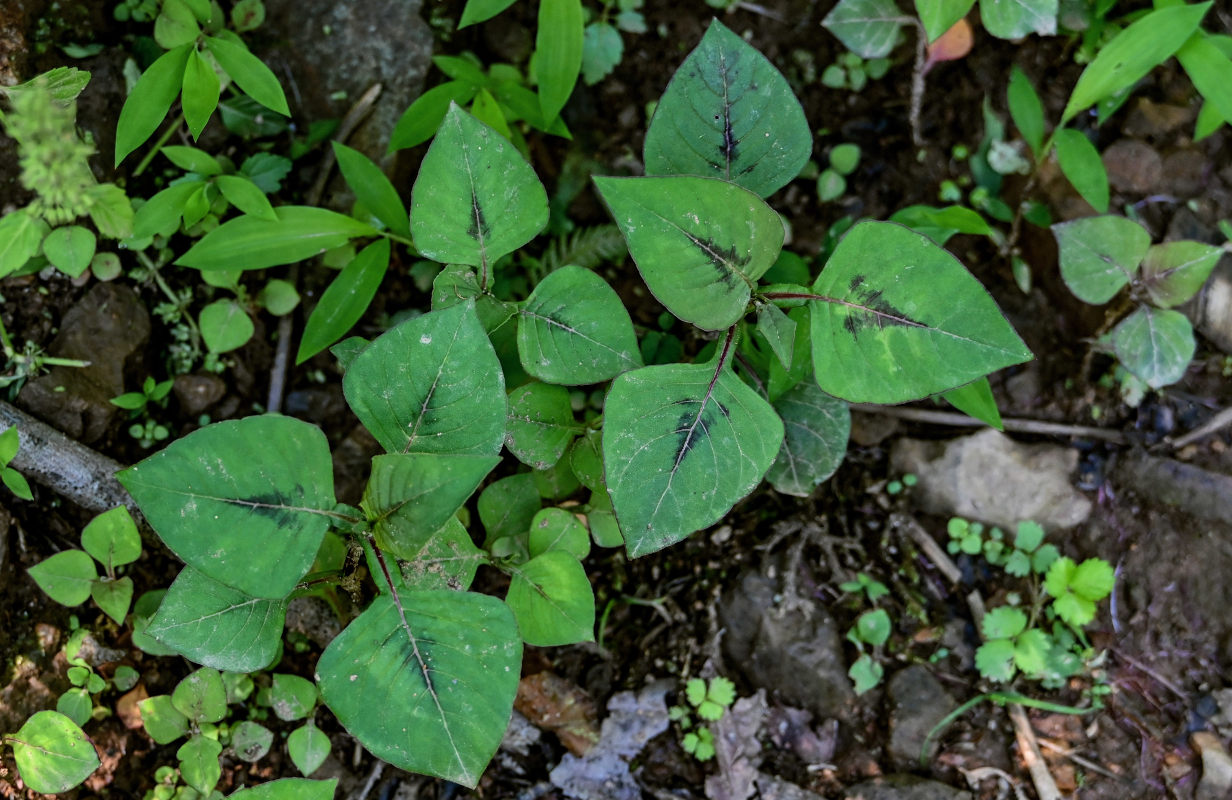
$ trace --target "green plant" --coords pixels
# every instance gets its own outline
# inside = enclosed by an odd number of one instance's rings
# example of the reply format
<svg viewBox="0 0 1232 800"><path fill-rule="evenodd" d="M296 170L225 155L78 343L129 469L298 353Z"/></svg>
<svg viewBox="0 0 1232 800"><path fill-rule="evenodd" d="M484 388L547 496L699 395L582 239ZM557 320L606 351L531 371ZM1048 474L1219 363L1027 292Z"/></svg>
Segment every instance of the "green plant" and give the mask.
<svg viewBox="0 0 1232 800"><path fill-rule="evenodd" d="M835 89L847 89L854 92L859 92L866 86L869 79L878 80L888 72L891 61L887 58L872 58L867 61L854 52L847 52L839 55L834 63L826 67L820 78L823 85Z"/></svg>
<svg viewBox="0 0 1232 800"><path fill-rule="evenodd" d="M120 506L97 516L83 529L81 537L83 550L66 550L51 557L30 568L29 573L38 585L55 601L65 606L77 606L92 597L99 607L118 624L123 624L132 599L133 583L131 578L118 575L117 568L132 563L140 557L142 546L137 529L127 509ZM96 562L103 567L104 575L99 575Z"/></svg>
<svg viewBox="0 0 1232 800"><path fill-rule="evenodd" d="M821 172L818 178L817 187L819 198L823 203L838 199L846 192L847 187L846 178L852 174L859 164L860 150L858 146L850 143L843 143L832 148L829 155L829 167Z"/></svg>
<svg viewBox="0 0 1232 800"><path fill-rule="evenodd" d="M678 724L682 732L681 745L685 752L702 762L708 761L715 756L714 733L708 723L718 722L736 699L734 683L724 677L713 677L708 682L701 678L692 678L686 682L685 693L686 704L680 703L669 708L669 717ZM702 722L694 723L692 716L694 712Z"/></svg>
<svg viewBox="0 0 1232 800"><path fill-rule="evenodd" d="M18 497L25 500L32 500L33 496L26 478L9 465L19 452L19 432L17 426L11 426L0 433L0 479L11 492Z"/></svg>
<svg viewBox="0 0 1232 800"><path fill-rule="evenodd" d="M846 635L847 640L856 646L860 654L847 671L858 695L870 690L880 683L884 675L884 669L874 656L887 641L892 631L892 621L886 609L874 608L861 614ZM889 594L888 588L882 583L872 579L863 573L859 573L856 581L845 582L839 586L843 591L863 594L868 603L873 604L880 598ZM865 650L866 644L875 651L871 653Z"/></svg>

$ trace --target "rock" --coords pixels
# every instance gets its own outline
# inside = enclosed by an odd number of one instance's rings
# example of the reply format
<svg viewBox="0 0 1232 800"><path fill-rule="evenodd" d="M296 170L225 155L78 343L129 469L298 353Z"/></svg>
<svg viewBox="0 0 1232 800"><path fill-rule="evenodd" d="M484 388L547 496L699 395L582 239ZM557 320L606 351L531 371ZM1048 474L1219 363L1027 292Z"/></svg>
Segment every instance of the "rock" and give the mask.
<svg viewBox="0 0 1232 800"><path fill-rule="evenodd" d="M812 602L779 605L775 600L780 588L774 579L758 572L747 571L734 588L725 593L719 609L719 617L724 628L723 647L730 664L738 665L750 682L775 694L786 704L806 708L822 719L845 717L855 700L836 624L824 610Z"/></svg>
<svg viewBox="0 0 1232 800"><path fill-rule="evenodd" d="M853 411L851 415L851 424L850 437L852 441L863 447L876 446L896 433L901 426L900 421L896 418L882 414Z"/></svg>
<svg viewBox="0 0 1232 800"><path fill-rule="evenodd" d="M1215 521L1227 520L1232 496L1232 476L1212 472L1193 465L1170 459L1135 452L1122 458L1114 474L1117 484L1153 501L1176 507L1192 516Z"/></svg>
<svg viewBox="0 0 1232 800"><path fill-rule="evenodd" d="M711 800L746 800L753 795L763 750L759 737L769 713L764 689L760 689L751 697L741 698L711 727L714 735L715 759L719 774L708 776L705 781L706 796Z"/></svg>
<svg viewBox="0 0 1232 800"><path fill-rule="evenodd" d="M385 155L389 135L399 117L421 92L433 49L433 33L421 16L421 0L367 0L355 3L340 3L335 0L265 0L267 19L264 29L285 32L287 38L272 48L267 62L286 83L293 112L309 119L341 118L374 82L382 83L382 92L368 116L346 143L378 161Z"/></svg>
<svg viewBox="0 0 1232 800"><path fill-rule="evenodd" d="M1197 149L1182 149L1170 153L1163 159L1161 181L1156 188L1155 192L1171 195L1184 200L1201 194L1208 184L1210 165L1205 155Z"/></svg>
<svg viewBox="0 0 1232 800"><path fill-rule="evenodd" d="M910 775L887 775L846 788L843 800L973 800L973 796L970 792L957 789L948 785Z"/></svg>
<svg viewBox="0 0 1232 800"><path fill-rule="evenodd" d="M1162 161L1158 153L1144 142L1134 139L1121 139L1109 146L1104 152L1102 158L1111 186L1118 191L1133 194L1147 194L1157 190L1162 176Z"/></svg>
<svg viewBox="0 0 1232 800"><path fill-rule="evenodd" d="M1232 759L1217 736L1207 731L1200 731L1191 735L1191 744L1202 756L1202 774L1200 782L1194 794L1195 800L1225 800L1232 789Z"/></svg>
<svg viewBox="0 0 1232 800"><path fill-rule="evenodd" d="M998 431L987 429L976 434L942 443L904 438L897 441L891 453L891 467L898 474L913 472L919 477L915 495L923 509L931 513L961 516L1011 528L1020 521L1030 519L1048 528L1068 528L1083 522L1091 512L1091 502L1072 487L1070 481L1078 462L1078 453L1073 449L1047 444L1030 445L1020 444Z"/></svg>
<svg viewBox="0 0 1232 800"><path fill-rule="evenodd" d="M1224 255L1203 288L1192 301L1184 305L1180 310L1188 316L1199 332L1226 354L1232 354L1232 256Z"/></svg>
<svg viewBox="0 0 1232 800"><path fill-rule="evenodd" d="M173 391L183 414L192 417L199 416L223 398L226 392L225 382L217 375L210 373L196 373L175 376Z"/></svg>
<svg viewBox="0 0 1232 800"><path fill-rule="evenodd" d="M774 776L761 773L756 777L756 784L761 800L824 800L821 796Z"/></svg>
<svg viewBox="0 0 1232 800"><path fill-rule="evenodd" d="M1160 141L1171 140L1180 129L1190 124L1195 117L1194 109L1187 106L1156 103L1147 98L1139 98L1129 115L1123 130L1127 134L1136 138Z"/></svg>
<svg viewBox="0 0 1232 800"><path fill-rule="evenodd" d="M928 669L921 665L914 665L896 672L887 685L887 700L889 704L889 723L890 737L888 751L895 768L907 770L918 768L922 751L930 733L957 704ZM926 757L930 760L936 754L939 736L932 739Z"/></svg>
<svg viewBox="0 0 1232 800"><path fill-rule="evenodd" d="M18 395L18 405L74 439L89 445L102 437L115 415L121 411L109 401L126 391L125 381L126 365L130 358L142 353L150 332L149 316L143 303L130 288L114 283L99 283L63 316L59 332L47 349L52 356L91 362L87 367L54 367L46 374L28 383Z"/></svg>

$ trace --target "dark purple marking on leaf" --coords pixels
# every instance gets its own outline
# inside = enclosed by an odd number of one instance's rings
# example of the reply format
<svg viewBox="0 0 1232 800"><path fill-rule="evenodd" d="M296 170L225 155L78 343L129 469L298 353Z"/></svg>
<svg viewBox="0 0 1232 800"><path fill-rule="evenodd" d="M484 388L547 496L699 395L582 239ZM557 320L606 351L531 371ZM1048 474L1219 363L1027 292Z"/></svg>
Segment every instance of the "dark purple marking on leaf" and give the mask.
<svg viewBox="0 0 1232 800"><path fill-rule="evenodd" d="M864 328L875 327L880 331L888 326L893 327L928 327L913 319L883 298L883 290L861 289L866 280L864 275L855 275L849 285L849 290L854 296L854 300L842 302L848 311L843 322L844 327L853 337L857 337Z"/></svg>
<svg viewBox="0 0 1232 800"><path fill-rule="evenodd" d="M702 239L685 230L684 234L706 257L715 268L720 280L725 286L732 287L736 285L733 273L733 265L743 268L751 262L751 257L747 255L742 256L737 254L736 247L732 245L725 249L720 249L712 238Z"/></svg>
<svg viewBox="0 0 1232 800"><path fill-rule="evenodd" d="M705 412L699 413L695 411L684 411L678 420L677 425L674 431L677 435L677 445L675 465L678 468L700 439L709 436L709 424L705 417ZM695 405L700 408L701 404L694 401L685 401L681 404Z"/></svg>
<svg viewBox="0 0 1232 800"><path fill-rule="evenodd" d="M486 219L478 197L472 194L472 205L473 213L470 225L467 230L467 234L477 242L481 242L490 236L490 227Z"/></svg>
<svg viewBox="0 0 1232 800"><path fill-rule="evenodd" d="M265 493L247 498L238 498L230 502L248 508L254 515L268 519L280 526L285 526L293 524L299 510L288 507L288 497L275 493ZM304 488L297 484L293 495L302 497L305 493Z"/></svg>

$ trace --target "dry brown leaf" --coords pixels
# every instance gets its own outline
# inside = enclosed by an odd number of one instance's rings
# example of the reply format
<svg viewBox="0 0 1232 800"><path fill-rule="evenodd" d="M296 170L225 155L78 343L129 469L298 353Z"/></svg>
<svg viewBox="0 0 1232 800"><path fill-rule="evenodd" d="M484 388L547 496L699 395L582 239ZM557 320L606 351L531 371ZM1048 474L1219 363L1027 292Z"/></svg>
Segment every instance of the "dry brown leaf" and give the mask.
<svg viewBox="0 0 1232 800"><path fill-rule="evenodd" d="M538 727L555 733L566 748L575 755L584 756L599 740L599 727L597 721L597 711L593 700L578 686L550 672L544 671L521 679L514 705L517 710Z"/></svg>

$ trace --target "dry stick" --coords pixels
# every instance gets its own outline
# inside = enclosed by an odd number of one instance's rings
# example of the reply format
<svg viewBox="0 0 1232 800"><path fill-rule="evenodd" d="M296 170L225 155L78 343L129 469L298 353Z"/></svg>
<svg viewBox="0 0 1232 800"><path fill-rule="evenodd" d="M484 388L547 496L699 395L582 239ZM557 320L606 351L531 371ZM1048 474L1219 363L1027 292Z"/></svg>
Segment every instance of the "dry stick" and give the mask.
<svg viewBox="0 0 1232 800"><path fill-rule="evenodd" d="M927 34L922 24L914 19L917 29L917 41L916 58L912 78L909 115L913 144L917 147L923 147L925 143L921 130L921 123L922 105L925 88L925 71L927 52Z"/></svg>
<svg viewBox="0 0 1232 800"><path fill-rule="evenodd" d="M1130 439L1122 432L1103 428L1018 418L1002 418L1004 430L1011 432L1083 437L1100 439L1119 444L1130 444ZM988 427L986 423L963 414L910 407L890 406L881 406L873 404L852 404L851 410L894 417L910 421L962 427Z"/></svg>
<svg viewBox="0 0 1232 800"><path fill-rule="evenodd" d="M1218 413L1204 424L1190 432L1171 441L1170 443L1173 449L1180 449L1222 429L1232 424L1232 406Z"/></svg>
<svg viewBox="0 0 1232 800"><path fill-rule="evenodd" d="M289 313L280 317L277 331L278 341L272 366L266 407L267 413L280 413L283 401L290 358L290 349L293 330L293 315ZM382 90L382 84L374 83L358 100L343 119L334 138L342 144L346 141L369 112ZM308 206L317 206L324 192L335 161L333 149L329 148L324 151L324 156L315 181L306 198ZM299 264L292 264L288 276L289 282L295 286L298 282Z"/></svg>
<svg viewBox="0 0 1232 800"><path fill-rule="evenodd" d="M1119 775L1084 757L1079 755L1073 750L1059 746L1045 739L1039 739L1038 742L1040 746L1053 752L1057 753L1079 765L1087 769L1122 783L1128 782L1125 776Z"/></svg>

